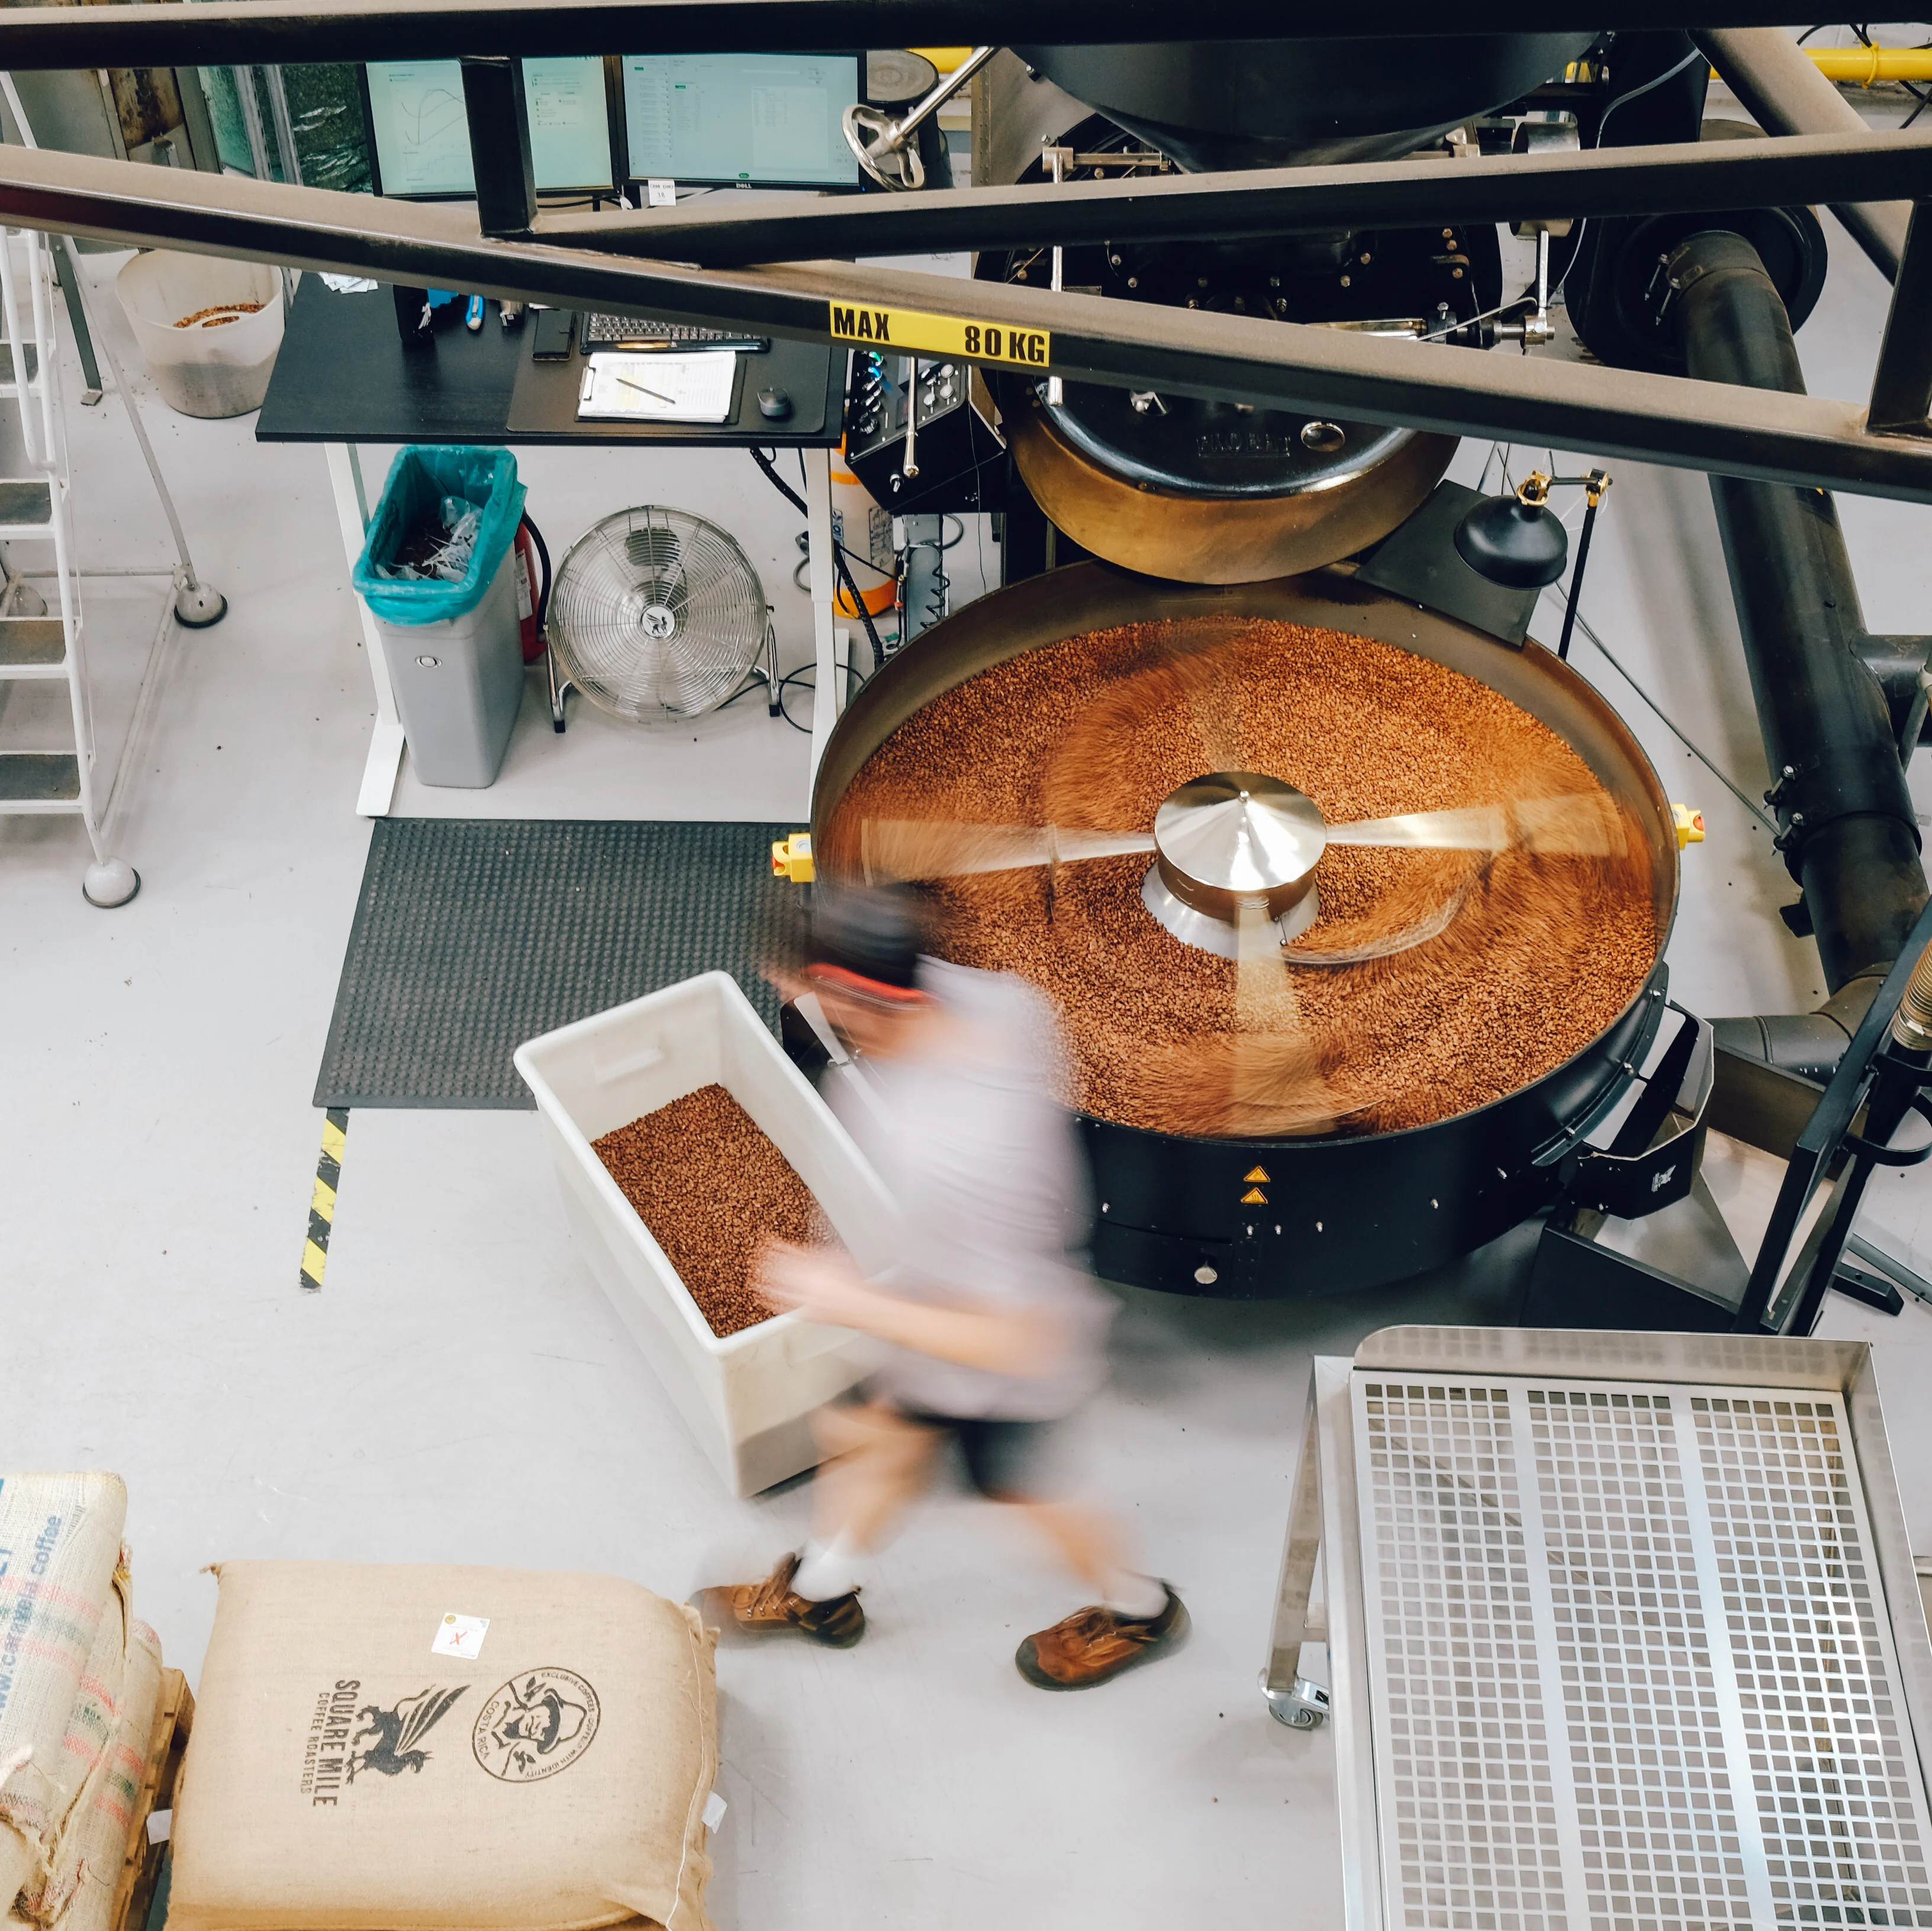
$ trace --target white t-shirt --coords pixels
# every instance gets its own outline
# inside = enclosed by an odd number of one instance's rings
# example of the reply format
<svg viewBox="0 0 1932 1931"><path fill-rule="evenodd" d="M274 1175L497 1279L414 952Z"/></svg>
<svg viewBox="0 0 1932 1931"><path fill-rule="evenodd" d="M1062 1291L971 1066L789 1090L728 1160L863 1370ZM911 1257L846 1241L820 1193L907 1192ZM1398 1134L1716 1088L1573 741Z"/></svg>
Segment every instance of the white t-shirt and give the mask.
<svg viewBox="0 0 1932 1931"><path fill-rule="evenodd" d="M1066 1414L1106 1378L1105 1339L1114 1306L1088 1271L1084 1250L1090 1222L1090 1187L1072 1119L1060 1097L1064 1059L1052 1012L1043 997L1020 979L924 959L918 980L956 1022L944 1052L916 1059L863 1060L857 1072L871 1090L861 1094L848 1081L833 1081L828 1096L902 1210L898 1264L875 1285L910 1300L955 1308L1042 1310L1057 1317L1064 1340L1036 1375L992 1372L890 1347L872 1384L876 1391L904 1407L959 1417L1044 1421Z"/></svg>

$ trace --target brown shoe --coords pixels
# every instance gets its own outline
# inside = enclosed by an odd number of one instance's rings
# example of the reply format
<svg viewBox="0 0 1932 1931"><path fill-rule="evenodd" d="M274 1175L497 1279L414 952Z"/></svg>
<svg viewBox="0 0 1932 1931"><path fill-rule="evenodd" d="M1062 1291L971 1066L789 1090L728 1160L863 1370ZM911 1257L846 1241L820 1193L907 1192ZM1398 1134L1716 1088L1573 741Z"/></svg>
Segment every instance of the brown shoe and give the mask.
<svg viewBox="0 0 1932 1931"><path fill-rule="evenodd" d="M1016 1666L1027 1681L1044 1690L1069 1690L1093 1687L1179 1645L1190 1627L1186 1608L1172 1587L1163 1583L1167 1600L1163 1609L1153 1618L1128 1618L1104 1607L1090 1606L1077 1611L1049 1629L1024 1639L1016 1654Z"/></svg>
<svg viewBox="0 0 1932 1931"><path fill-rule="evenodd" d="M856 1645L865 1633L865 1618L855 1591L822 1601L808 1600L791 1590L790 1585L801 1560L796 1552L783 1558L768 1578L757 1582L710 1588L700 1592L698 1604L706 1619L751 1636L796 1632L826 1646L845 1649Z"/></svg>

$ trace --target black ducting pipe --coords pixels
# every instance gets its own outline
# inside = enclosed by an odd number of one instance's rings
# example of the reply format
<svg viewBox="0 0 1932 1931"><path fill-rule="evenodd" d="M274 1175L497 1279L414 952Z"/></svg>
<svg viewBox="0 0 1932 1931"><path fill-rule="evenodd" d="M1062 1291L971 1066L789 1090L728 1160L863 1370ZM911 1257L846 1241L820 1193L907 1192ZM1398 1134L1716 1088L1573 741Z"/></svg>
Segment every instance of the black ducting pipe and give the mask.
<svg viewBox="0 0 1932 1931"><path fill-rule="evenodd" d="M1860 652L1868 642L1833 498L1824 491L1714 475L1711 486L1764 744L1776 782L1771 794L1787 866L1800 886L1832 1000L1817 1014L1716 1022L1724 1045L1815 1078L1828 1074L1928 898L1918 829L1886 693ZM1664 314L1674 327L1692 378L1802 394L1805 390L1786 308L1754 248L1740 234L1714 229L1687 237L1666 259Z"/></svg>

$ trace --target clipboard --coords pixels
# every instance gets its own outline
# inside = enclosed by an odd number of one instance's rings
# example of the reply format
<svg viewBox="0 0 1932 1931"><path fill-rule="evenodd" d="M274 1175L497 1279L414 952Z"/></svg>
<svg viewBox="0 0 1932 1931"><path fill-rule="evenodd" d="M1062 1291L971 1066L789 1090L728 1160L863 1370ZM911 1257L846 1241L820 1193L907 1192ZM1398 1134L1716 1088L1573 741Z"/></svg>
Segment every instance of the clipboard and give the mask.
<svg viewBox="0 0 1932 1931"><path fill-rule="evenodd" d="M662 352L599 352L587 359L580 378L576 414L578 421L719 427L733 420L741 378L740 356L733 351L706 350L686 354Z"/></svg>

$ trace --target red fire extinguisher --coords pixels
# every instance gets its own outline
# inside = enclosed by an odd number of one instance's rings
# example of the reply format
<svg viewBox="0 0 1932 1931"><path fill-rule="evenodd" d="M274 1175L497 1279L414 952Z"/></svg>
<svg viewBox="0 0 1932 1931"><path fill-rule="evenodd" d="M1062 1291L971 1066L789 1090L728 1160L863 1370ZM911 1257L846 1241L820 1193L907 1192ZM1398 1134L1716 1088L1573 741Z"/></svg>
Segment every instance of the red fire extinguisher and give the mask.
<svg viewBox="0 0 1932 1931"><path fill-rule="evenodd" d="M523 658L526 664L540 659L545 652L544 627L551 579L550 554L539 531L526 515L520 520L514 539L514 574Z"/></svg>

